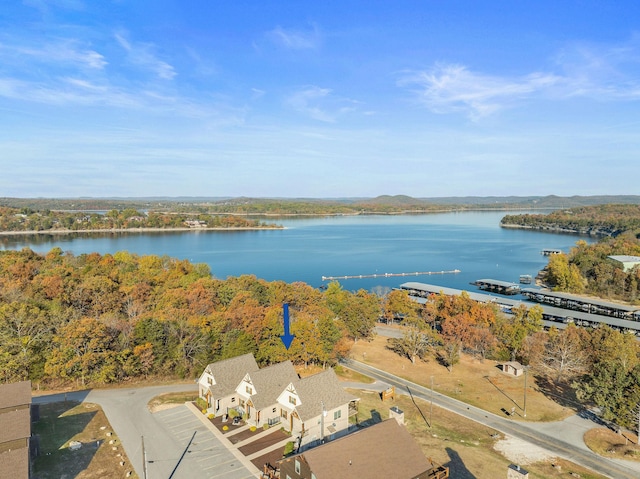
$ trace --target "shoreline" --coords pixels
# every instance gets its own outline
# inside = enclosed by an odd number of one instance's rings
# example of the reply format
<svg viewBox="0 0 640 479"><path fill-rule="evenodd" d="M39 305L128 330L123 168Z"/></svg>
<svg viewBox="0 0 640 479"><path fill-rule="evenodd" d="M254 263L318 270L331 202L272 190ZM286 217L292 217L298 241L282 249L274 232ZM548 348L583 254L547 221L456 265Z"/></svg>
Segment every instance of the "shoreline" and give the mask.
<svg viewBox="0 0 640 479"><path fill-rule="evenodd" d="M169 228L124 228L102 229L68 230L35 230L13 231L0 231L0 236L46 235L92 234L132 233L160 233L167 232L171 233L176 232L205 232L228 231L249 231L272 230L279 230L288 229L285 227L230 227L208 228L191 228L187 227Z"/></svg>

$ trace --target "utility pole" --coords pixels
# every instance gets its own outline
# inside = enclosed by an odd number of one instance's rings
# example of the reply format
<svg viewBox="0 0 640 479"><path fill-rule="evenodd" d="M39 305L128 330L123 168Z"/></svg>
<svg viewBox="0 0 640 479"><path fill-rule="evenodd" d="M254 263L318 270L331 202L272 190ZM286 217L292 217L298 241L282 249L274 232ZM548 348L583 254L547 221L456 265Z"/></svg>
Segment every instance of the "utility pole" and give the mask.
<svg viewBox="0 0 640 479"><path fill-rule="evenodd" d="M142 445L143 465L143 479L147 479L147 464L146 451L144 443L144 436L141 436Z"/></svg>
<svg viewBox="0 0 640 479"><path fill-rule="evenodd" d="M429 426L431 429L432 425L432 421L433 403L433 381L434 379L433 374L430 378L431 385L430 396L430 409Z"/></svg>
<svg viewBox="0 0 640 479"><path fill-rule="evenodd" d="M526 411L526 402L527 382L527 374L529 367L527 366L523 366L525 378L524 376L524 400L523 415L526 419L527 414Z"/></svg>
<svg viewBox="0 0 640 479"><path fill-rule="evenodd" d="M637 405L638 413L638 421L637 440L637 444L640 445L640 405Z"/></svg>

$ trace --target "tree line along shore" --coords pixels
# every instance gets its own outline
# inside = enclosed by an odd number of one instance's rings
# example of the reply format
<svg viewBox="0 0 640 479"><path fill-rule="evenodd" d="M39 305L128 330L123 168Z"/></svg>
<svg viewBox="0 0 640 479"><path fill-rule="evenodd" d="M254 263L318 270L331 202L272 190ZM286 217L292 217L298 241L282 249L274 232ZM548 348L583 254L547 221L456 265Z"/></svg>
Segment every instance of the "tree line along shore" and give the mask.
<svg viewBox="0 0 640 479"><path fill-rule="evenodd" d="M176 213L142 212L134 209L112 210L104 213L75 211L56 211L46 210L38 211L27 208L20 209L4 207L0 207L0 233L9 234L37 234L41 233L60 234L78 232L98 233L103 232L137 232L205 230L218 229L274 229L282 227L275 224L233 215L220 215Z"/></svg>

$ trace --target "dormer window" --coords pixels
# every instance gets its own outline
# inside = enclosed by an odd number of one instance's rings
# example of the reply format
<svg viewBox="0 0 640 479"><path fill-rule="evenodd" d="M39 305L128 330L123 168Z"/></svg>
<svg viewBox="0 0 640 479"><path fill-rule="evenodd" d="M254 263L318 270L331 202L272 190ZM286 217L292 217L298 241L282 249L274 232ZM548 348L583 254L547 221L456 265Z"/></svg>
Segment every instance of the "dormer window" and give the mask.
<svg viewBox="0 0 640 479"><path fill-rule="evenodd" d="M295 397L293 396L289 396L289 403L295 406L297 402Z"/></svg>
<svg viewBox="0 0 640 479"><path fill-rule="evenodd" d="M252 387L248 386L246 386L246 393L250 395L254 394L253 393Z"/></svg>

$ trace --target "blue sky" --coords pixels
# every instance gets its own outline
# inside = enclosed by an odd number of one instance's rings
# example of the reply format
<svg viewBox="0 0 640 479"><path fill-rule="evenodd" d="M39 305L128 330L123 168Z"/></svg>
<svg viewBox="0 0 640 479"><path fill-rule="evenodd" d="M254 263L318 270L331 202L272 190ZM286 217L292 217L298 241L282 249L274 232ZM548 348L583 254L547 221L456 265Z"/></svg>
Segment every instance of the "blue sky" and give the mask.
<svg viewBox="0 0 640 479"><path fill-rule="evenodd" d="M0 196L20 197L203 196L298 197L371 197L383 194L404 194L416 197L460 196L640 194L640 2L633 0L606 1L360 0L320 1L100 0L3 0L0 19Z"/></svg>

